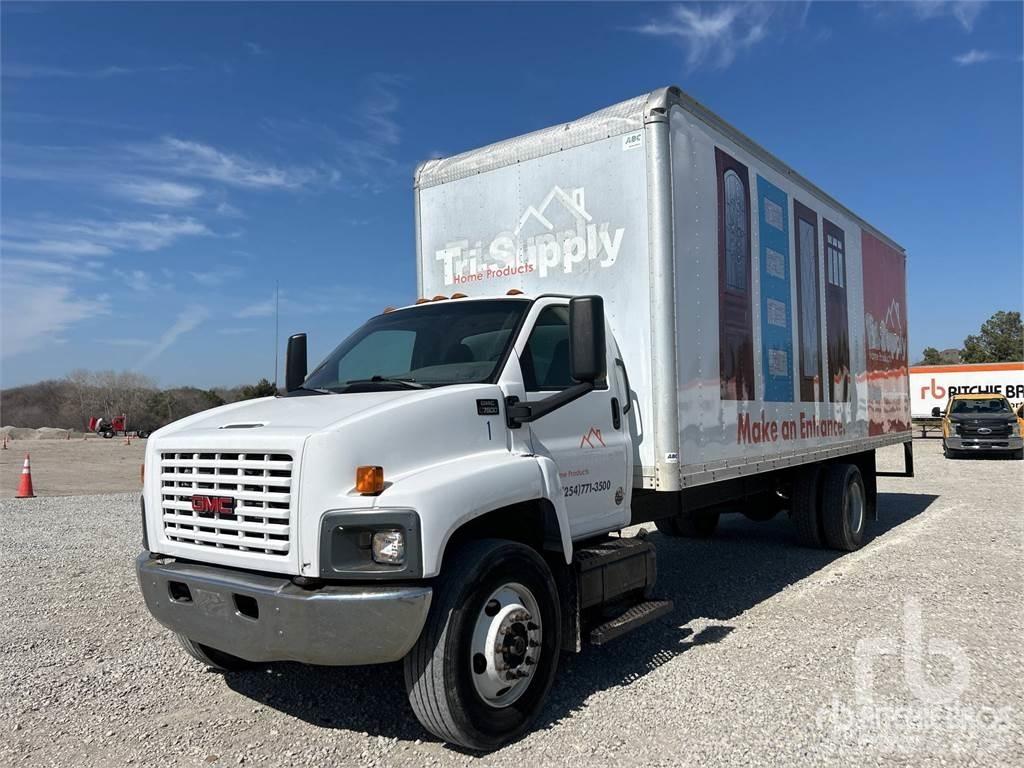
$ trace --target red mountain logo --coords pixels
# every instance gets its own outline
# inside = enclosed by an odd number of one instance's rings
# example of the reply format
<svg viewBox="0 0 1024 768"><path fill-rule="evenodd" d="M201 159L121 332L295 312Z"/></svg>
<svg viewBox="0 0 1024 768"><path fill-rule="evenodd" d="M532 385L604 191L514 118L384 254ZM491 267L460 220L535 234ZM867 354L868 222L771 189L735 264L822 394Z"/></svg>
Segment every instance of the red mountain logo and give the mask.
<svg viewBox="0 0 1024 768"><path fill-rule="evenodd" d="M594 439L602 447L607 447L602 437L601 432L597 427L591 427L588 432L584 434L581 440L580 447L581 449L585 445L592 448L599 447L594 443Z"/></svg>

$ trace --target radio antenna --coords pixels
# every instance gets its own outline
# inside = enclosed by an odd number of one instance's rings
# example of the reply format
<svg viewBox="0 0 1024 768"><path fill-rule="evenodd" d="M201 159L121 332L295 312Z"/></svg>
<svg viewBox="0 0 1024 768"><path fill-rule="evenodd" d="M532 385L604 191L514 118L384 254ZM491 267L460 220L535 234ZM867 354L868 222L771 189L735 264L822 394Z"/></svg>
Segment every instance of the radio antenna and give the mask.
<svg viewBox="0 0 1024 768"><path fill-rule="evenodd" d="M275 323L274 346L274 374L273 378L275 393L277 392L278 386L279 354L279 280L275 280Z"/></svg>

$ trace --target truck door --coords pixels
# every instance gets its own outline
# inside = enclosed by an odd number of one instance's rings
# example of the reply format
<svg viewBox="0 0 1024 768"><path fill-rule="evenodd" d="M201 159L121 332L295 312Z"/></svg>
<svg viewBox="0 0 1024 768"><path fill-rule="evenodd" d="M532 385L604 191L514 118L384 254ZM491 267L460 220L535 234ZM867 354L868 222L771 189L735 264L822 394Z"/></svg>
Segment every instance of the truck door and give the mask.
<svg viewBox="0 0 1024 768"><path fill-rule="evenodd" d="M534 453L551 457L558 467L573 539L628 525L632 477L632 457L627 418L621 410L629 401L615 361L616 355L613 337L608 333L608 380L583 397L529 424ZM538 400L571 386L569 350L569 310L567 300L541 300L532 312L532 329L521 348L517 345L527 399Z"/></svg>

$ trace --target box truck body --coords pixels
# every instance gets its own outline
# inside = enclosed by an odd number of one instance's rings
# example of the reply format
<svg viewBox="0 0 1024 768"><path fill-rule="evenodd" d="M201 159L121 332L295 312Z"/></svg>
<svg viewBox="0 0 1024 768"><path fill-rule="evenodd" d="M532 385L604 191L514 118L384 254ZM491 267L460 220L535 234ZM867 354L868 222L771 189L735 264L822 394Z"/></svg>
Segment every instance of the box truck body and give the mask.
<svg viewBox="0 0 1024 768"><path fill-rule="evenodd" d="M665 536L708 536L726 511L765 521L786 510L802 544L851 551L861 546L876 505L874 448L903 442L910 472L904 255L901 248L677 89L658 90L576 121L419 167L415 183L420 300L368 319L307 375L305 334L289 338L285 395L225 405L158 429L147 443L142 509L143 549L135 564L146 606L196 660L224 670L277 659L331 665L403 662L407 702L424 727L440 739L476 750L491 750L524 734L542 709L562 653L608 642L671 611L671 599L654 594L656 537L614 535L631 523L652 521Z"/></svg>
<svg viewBox="0 0 1024 768"><path fill-rule="evenodd" d="M500 295L511 289L542 294L601 294L631 384L637 413L633 483L638 487L669 491L910 440L905 254L898 245L678 89L654 91L581 119L421 166L416 181L420 295Z"/></svg>

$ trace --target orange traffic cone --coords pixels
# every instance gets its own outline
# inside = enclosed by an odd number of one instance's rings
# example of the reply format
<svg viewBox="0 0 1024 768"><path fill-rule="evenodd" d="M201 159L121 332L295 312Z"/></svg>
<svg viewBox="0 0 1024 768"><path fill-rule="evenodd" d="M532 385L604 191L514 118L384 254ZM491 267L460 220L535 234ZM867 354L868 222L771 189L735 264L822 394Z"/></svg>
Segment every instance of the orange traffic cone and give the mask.
<svg viewBox="0 0 1024 768"><path fill-rule="evenodd" d="M26 453L16 498L31 498L35 497L32 481L30 463L30 458L28 453Z"/></svg>

